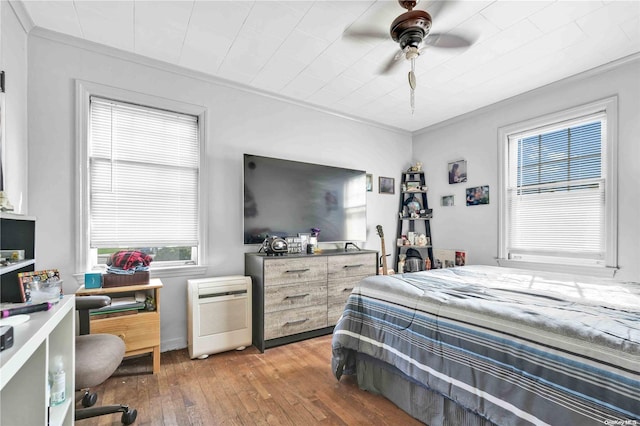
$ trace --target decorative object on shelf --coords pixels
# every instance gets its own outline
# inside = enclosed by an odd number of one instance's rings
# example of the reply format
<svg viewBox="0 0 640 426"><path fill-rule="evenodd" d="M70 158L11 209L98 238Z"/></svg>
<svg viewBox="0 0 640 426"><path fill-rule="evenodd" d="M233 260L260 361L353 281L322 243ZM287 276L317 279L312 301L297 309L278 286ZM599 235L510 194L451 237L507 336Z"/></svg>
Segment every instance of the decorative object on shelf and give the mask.
<svg viewBox="0 0 640 426"><path fill-rule="evenodd" d="M306 253L309 242L311 235L310 233L298 233L298 237L300 238L301 249L301 253Z"/></svg>
<svg viewBox="0 0 640 426"><path fill-rule="evenodd" d="M434 252L434 269L449 268L456 266L464 266L466 263L466 252L461 250L437 249L432 252Z"/></svg>
<svg viewBox="0 0 640 426"><path fill-rule="evenodd" d="M379 193L384 194L394 194L395 192L395 180L394 178L386 177L379 177Z"/></svg>
<svg viewBox="0 0 640 426"><path fill-rule="evenodd" d="M0 191L0 211L5 212L12 212L14 211L14 207L13 207L4 191Z"/></svg>
<svg viewBox="0 0 640 426"><path fill-rule="evenodd" d="M422 187L420 186L420 182L416 181L410 181L406 182L404 191L409 192L417 192L422 191Z"/></svg>
<svg viewBox="0 0 640 426"><path fill-rule="evenodd" d="M446 207L450 206L454 206L454 195L446 195L448 196L443 196L441 199L441 205Z"/></svg>
<svg viewBox="0 0 640 426"><path fill-rule="evenodd" d="M267 237L264 241L261 248L266 254L268 256L273 255L275 256L279 255L283 255L288 252L288 247L286 241L280 237L274 236L270 237Z"/></svg>
<svg viewBox="0 0 640 426"><path fill-rule="evenodd" d="M366 174L366 188L367 192L372 192L373 190L373 175L371 174Z"/></svg>
<svg viewBox="0 0 640 426"><path fill-rule="evenodd" d="M416 162L416 164L409 167L407 171L408 172L421 172L422 170L422 163L420 162Z"/></svg>
<svg viewBox="0 0 640 426"><path fill-rule="evenodd" d="M428 245L428 237L424 234L419 234L416 240L416 245L423 247Z"/></svg>
<svg viewBox="0 0 640 426"><path fill-rule="evenodd" d="M405 209L406 207L406 213L405 217L414 217L414 213L417 217L419 215L419 211L422 209L422 205L418 200L412 193L405 201L404 204Z"/></svg>
<svg viewBox="0 0 640 426"><path fill-rule="evenodd" d="M466 160L461 160L453 162L448 164L449 184L459 183L467 181L467 164Z"/></svg>
<svg viewBox="0 0 640 426"><path fill-rule="evenodd" d="M466 189L466 205L469 206L480 205L485 204L489 204L489 186L485 185Z"/></svg>
<svg viewBox="0 0 640 426"><path fill-rule="evenodd" d="M398 273L402 274L403 273L405 272L405 266L406 254L401 254L399 255L398 268Z"/></svg>
<svg viewBox="0 0 640 426"><path fill-rule="evenodd" d="M318 239L320 231L320 229L318 228L311 228L311 231L307 247L307 253L309 254L313 254L319 251L318 244Z"/></svg>
<svg viewBox="0 0 640 426"><path fill-rule="evenodd" d="M288 253L291 254L295 254L302 253L302 249L301 238L299 237L289 236L285 238L288 248Z"/></svg>

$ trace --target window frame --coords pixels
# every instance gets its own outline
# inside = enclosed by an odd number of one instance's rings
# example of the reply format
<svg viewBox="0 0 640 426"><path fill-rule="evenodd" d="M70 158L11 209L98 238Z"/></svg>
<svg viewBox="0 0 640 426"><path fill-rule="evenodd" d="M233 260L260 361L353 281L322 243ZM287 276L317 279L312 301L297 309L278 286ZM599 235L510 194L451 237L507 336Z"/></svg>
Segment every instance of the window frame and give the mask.
<svg viewBox="0 0 640 426"><path fill-rule="evenodd" d="M76 174L76 269L78 273L75 278L83 284L83 272L95 269L96 265L91 264L89 237L89 173L88 138L90 114L90 98L94 96L129 103L196 116L198 120L198 135L200 139L199 196L199 231L198 236L200 243L197 249L197 259L195 265L188 264L178 265L168 263L167 265L151 267L151 272L154 277L189 276L203 275L206 271L205 263L208 243L206 239L208 226L207 213L208 176L205 158L206 154L205 148L207 121L207 109L201 106L103 85L91 82L76 80L76 161L77 165Z"/></svg>
<svg viewBox="0 0 640 426"><path fill-rule="evenodd" d="M499 201L498 224L498 253L497 264L502 266L571 273L590 274L600 276L613 277L618 268L617 263L617 240L618 236L617 219L617 183L618 139L617 135L618 117L617 106L618 102L617 95L608 98L505 126L498 129L498 167ZM512 259L508 259L507 240L508 215L507 196L509 157L509 136L516 134L523 134L547 127L558 125L564 122L569 122L599 112L603 112L606 118L607 131L605 137L605 147L602 153L605 183L604 232L604 245L605 253L604 266L582 266L556 263L541 263Z"/></svg>

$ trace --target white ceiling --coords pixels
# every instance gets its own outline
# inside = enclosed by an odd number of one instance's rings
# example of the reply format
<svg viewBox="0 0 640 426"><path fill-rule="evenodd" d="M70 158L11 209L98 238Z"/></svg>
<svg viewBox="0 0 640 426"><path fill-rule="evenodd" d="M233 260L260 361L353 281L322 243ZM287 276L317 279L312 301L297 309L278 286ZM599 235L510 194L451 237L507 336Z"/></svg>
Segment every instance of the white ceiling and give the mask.
<svg viewBox="0 0 640 426"><path fill-rule="evenodd" d="M432 33L450 33L476 40L469 49L427 48L417 60L416 111L410 113L407 75L410 65L405 61L390 74L380 75L378 71L399 47L391 40L355 41L341 37L345 29L387 31L392 20L404 11L395 0L323 1L214 1L210 0L150 1L133 0L113 1L80 0L46 1L22 0L33 25L195 70L338 113L409 131L414 131L640 51L640 1L478 1L446 1L444 5L431 1L420 2L416 8L441 11L433 14Z"/></svg>

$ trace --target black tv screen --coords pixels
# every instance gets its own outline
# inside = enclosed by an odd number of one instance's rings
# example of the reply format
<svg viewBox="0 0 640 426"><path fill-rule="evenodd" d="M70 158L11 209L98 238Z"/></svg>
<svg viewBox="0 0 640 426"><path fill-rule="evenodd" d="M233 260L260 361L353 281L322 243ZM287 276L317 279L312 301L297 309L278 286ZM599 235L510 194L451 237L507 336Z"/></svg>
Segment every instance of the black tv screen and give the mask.
<svg viewBox="0 0 640 426"><path fill-rule="evenodd" d="M244 244L261 243L266 236L296 236L300 233L310 233L312 228L320 228L318 242L329 242L366 241L366 175L364 171L244 154Z"/></svg>

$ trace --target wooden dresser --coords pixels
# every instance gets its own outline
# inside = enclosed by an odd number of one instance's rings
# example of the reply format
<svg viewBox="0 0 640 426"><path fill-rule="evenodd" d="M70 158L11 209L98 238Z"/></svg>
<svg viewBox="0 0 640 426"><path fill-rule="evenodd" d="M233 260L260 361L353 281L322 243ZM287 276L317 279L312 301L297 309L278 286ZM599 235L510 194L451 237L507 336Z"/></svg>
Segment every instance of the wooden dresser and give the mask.
<svg viewBox="0 0 640 426"><path fill-rule="evenodd" d="M295 341L330 333L341 314L348 296L355 285L361 278L377 274L377 251L357 251L349 252L334 250L312 255L292 254L281 256L269 256L251 253L245 254L245 275L251 276L253 284L253 343L259 350Z"/></svg>
<svg viewBox="0 0 640 426"><path fill-rule="evenodd" d="M151 353L153 360L153 374L159 372L160 366L160 290L164 284L158 279L151 279L149 283L145 284L117 287L86 289L82 286L77 290L76 295L106 295L112 297L129 296L137 292L142 291L155 300L155 310L150 311L142 310L132 315L116 315L90 319L90 330L92 334L104 333L111 334L121 337L126 345L125 357L147 353Z"/></svg>

